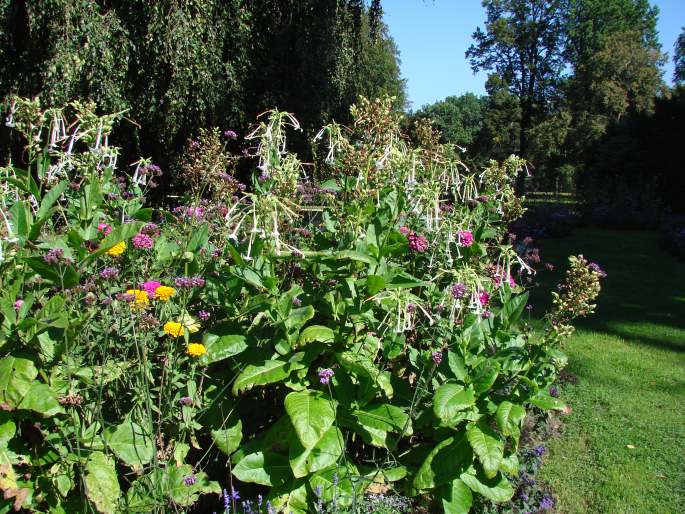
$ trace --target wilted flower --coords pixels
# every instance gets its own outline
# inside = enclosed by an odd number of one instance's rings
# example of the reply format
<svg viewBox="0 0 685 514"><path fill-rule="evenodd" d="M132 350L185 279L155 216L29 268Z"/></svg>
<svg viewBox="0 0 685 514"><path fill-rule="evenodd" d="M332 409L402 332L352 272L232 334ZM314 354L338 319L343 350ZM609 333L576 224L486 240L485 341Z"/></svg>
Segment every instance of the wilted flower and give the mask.
<svg viewBox="0 0 685 514"><path fill-rule="evenodd" d="M152 237L147 234L139 233L132 238L132 243L136 248L141 249L150 249L154 247L154 241Z"/></svg>
<svg viewBox="0 0 685 514"><path fill-rule="evenodd" d="M552 397L557 398L559 395L558 388L555 386L551 386L549 390L549 392Z"/></svg>
<svg viewBox="0 0 685 514"><path fill-rule="evenodd" d="M457 232L458 244L462 246L469 247L473 244L474 238L472 232L468 230L461 230Z"/></svg>
<svg viewBox="0 0 685 514"><path fill-rule="evenodd" d="M492 316L492 312L488 310L484 310L481 315L483 319L487 319L491 317Z"/></svg>
<svg viewBox="0 0 685 514"><path fill-rule="evenodd" d="M57 264L61 260L63 256L64 250L60 248L55 248L50 250L43 258L44 261L49 264Z"/></svg>
<svg viewBox="0 0 685 514"><path fill-rule="evenodd" d="M126 249L126 243L122 241L117 243L109 249L106 253L111 256L118 256L122 254L123 254Z"/></svg>
<svg viewBox="0 0 685 514"><path fill-rule="evenodd" d="M334 375L334 371L333 370L329 368L324 368L326 369L320 369L318 372L319 379L321 384L329 384L330 380L333 376Z"/></svg>
<svg viewBox="0 0 685 514"><path fill-rule="evenodd" d="M181 406L191 406L193 402L192 398L188 396L183 396L185 397L181 397L178 401Z"/></svg>
<svg viewBox="0 0 685 514"><path fill-rule="evenodd" d="M136 299L136 295L132 293L116 293L115 297L118 301L131 302L132 302Z"/></svg>
<svg viewBox="0 0 685 514"><path fill-rule="evenodd" d="M299 298L295 297L296 298L293 298L292 302L295 307L297 307L301 306L302 302Z"/></svg>
<svg viewBox="0 0 685 514"><path fill-rule="evenodd" d="M186 352L189 356L194 357L199 357L206 353L206 348L203 344L199 343L189 343L186 349Z"/></svg>
<svg viewBox="0 0 685 514"><path fill-rule="evenodd" d="M403 235L408 236L411 232L411 231L408 227L404 226L403 226L399 228L399 232Z"/></svg>

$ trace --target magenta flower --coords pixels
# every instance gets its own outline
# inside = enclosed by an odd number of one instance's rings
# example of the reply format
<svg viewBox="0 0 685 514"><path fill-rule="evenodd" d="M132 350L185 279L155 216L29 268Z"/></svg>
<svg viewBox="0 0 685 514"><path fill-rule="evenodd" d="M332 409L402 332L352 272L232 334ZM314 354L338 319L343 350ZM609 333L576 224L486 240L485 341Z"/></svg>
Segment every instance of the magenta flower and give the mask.
<svg viewBox="0 0 685 514"><path fill-rule="evenodd" d="M132 238L132 243L136 248L143 249L149 249L153 248L154 244L153 238L146 234L140 233Z"/></svg>
<svg viewBox="0 0 685 514"><path fill-rule="evenodd" d="M442 353L441 351L437 351L432 353L432 358L435 364L438 365L442 362Z"/></svg>
<svg viewBox="0 0 685 514"><path fill-rule="evenodd" d="M425 236L415 233L411 233L408 235L409 247L412 251L421 253L426 251L428 248L428 241Z"/></svg>
<svg viewBox="0 0 685 514"><path fill-rule="evenodd" d="M460 246L470 247L474 242L474 238L472 232L468 230L461 230L457 232L458 242Z"/></svg>
<svg viewBox="0 0 685 514"><path fill-rule="evenodd" d="M403 235L408 236L411 232L411 231L408 227L404 226L403 226L399 228L399 232Z"/></svg>
<svg viewBox="0 0 685 514"><path fill-rule="evenodd" d="M14 309L17 311L21 308L24 303L24 300L20 299L19 299L14 302Z"/></svg>
<svg viewBox="0 0 685 514"><path fill-rule="evenodd" d="M334 374L333 370L329 368L324 368L326 369L320 369L318 373L320 383L325 385L329 383Z"/></svg>
<svg viewBox="0 0 685 514"><path fill-rule="evenodd" d="M211 316L211 314L207 311L202 310L197 313L198 317L203 321L208 321Z"/></svg>
<svg viewBox="0 0 685 514"><path fill-rule="evenodd" d="M509 284L512 289L516 287L517 285L514 279L511 274L508 277Z"/></svg>
<svg viewBox="0 0 685 514"><path fill-rule="evenodd" d="M481 306L485 306L488 305L490 299L490 295L489 293L485 291L481 291L478 296L478 300Z"/></svg>
<svg viewBox="0 0 685 514"><path fill-rule="evenodd" d="M100 223L97 227L98 232L102 232L105 236L112 232L113 228L109 225L104 223Z"/></svg>
<svg viewBox="0 0 685 514"><path fill-rule="evenodd" d="M155 290L162 285L161 282L152 280L151 281L147 281L141 284L141 288L147 293L150 298L154 297L155 293Z"/></svg>
<svg viewBox="0 0 685 514"><path fill-rule="evenodd" d="M488 310L484 310L481 315L484 319L490 318L492 316L492 312Z"/></svg>

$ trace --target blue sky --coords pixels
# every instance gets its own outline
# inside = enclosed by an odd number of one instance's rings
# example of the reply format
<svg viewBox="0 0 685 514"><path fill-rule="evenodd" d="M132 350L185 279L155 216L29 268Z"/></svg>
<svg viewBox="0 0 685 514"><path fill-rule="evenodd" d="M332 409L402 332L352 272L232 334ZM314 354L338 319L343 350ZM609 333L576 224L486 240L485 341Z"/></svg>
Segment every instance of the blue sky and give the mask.
<svg viewBox="0 0 685 514"><path fill-rule="evenodd" d="M458 95L469 91L479 94L484 94L485 73L473 74L464 54L471 43L471 35L477 26L482 26L485 18L480 0L383 0L385 20L399 48L402 65L402 75L407 79L409 99L414 110L450 95ZM652 0L660 9L658 26L663 50L672 55L673 45L685 22L685 0ZM673 71L673 64L669 59L664 77L670 83Z"/></svg>

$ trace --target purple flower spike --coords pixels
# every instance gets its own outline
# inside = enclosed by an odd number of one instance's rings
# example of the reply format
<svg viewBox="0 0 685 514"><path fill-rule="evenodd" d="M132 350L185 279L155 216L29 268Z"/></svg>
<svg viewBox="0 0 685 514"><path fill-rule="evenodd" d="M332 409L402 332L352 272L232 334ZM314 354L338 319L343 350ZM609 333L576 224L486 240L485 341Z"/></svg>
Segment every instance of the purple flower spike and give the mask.
<svg viewBox="0 0 685 514"><path fill-rule="evenodd" d="M333 376L334 375L334 371L330 368L327 368L319 370L318 374L320 382L320 383L325 385L329 384L330 380Z"/></svg>

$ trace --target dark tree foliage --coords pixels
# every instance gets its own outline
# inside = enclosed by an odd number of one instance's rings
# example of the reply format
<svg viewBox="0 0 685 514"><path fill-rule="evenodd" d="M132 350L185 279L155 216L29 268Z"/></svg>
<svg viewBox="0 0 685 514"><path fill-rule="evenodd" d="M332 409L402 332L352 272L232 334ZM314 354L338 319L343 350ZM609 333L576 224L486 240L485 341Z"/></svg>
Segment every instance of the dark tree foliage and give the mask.
<svg viewBox="0 0 685 514"><path fill-rule="evenodd" d="M243 131L259 112L275 107L297 113L305 130L297 148L308 151L307 135L332 118L346 121L351 103L360 95L373 96L385 93L396 95L398 108L405 106L404 83L400 76L397 48L383 25L381 3L358 0L170 0L117 2L109 0L38 0L32 1L0 0L0 94L40 95L44 105L60 105L73 99L94 100L104 112L127 111L127 117L138 125L124 127L117 140L130 137L123 145L127 157L150 156L157 162L170 168L187 139L204 127L215 126Z"/></svg>
<svg viewBox="0 0 685 514"><path fill-rule="evenodd" d="M483 125L485 105L487 101L485 97L479 97L470 92L460 96L450 96L441 101L423 107L411 116L416 119L429 118L433 120L433 126L440 131L443 143L452 143L464 148L468 151L472 151L475 140Z"/></svg>
<svg viewBox="0 0 685 514"><path fill-rule="evenodd" d="M678 37L674 46L674 54L673 59L675 67L673 80L677 83L685 82L685 28L683 28L681 33Z"/></svg>

